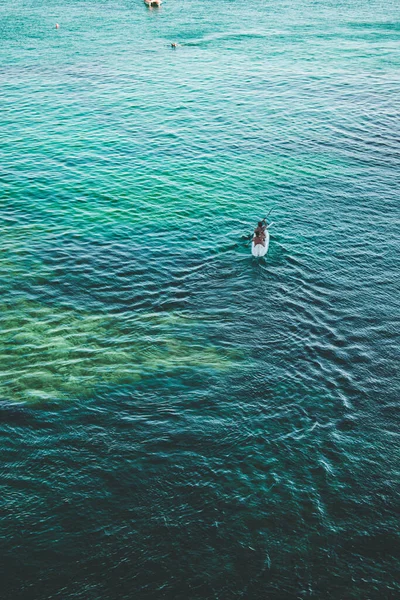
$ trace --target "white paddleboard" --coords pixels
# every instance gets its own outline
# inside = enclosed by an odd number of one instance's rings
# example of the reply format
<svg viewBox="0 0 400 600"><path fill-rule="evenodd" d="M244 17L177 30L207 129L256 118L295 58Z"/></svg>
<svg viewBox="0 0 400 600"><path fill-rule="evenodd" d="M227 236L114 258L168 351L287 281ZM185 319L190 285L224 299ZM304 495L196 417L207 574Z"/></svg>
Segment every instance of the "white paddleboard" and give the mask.
<svg viewBox="0 0 400 600"><path fill-rule="evenodd" d="M265 245L260 244L254 245L254 242L252 242L251 247L252 255L255 257L262 257L266 255L268 251L270 236L270 235L267 229L265 231Z"/></svg>

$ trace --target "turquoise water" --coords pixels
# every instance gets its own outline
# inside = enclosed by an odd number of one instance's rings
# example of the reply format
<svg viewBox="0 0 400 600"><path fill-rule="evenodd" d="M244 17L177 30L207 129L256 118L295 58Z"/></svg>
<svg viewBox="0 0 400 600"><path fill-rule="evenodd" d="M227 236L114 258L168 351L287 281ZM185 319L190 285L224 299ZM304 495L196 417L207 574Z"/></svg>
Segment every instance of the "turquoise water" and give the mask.
<svg viewBox="0 0 400 600"><path fill-rule="evenodd" d="M306 0L248 3L237 0L166 0L161 9L148 10L141 1L5 0L0 6L0 250L0 406L2 449L2 599L54 599L295 600L384 600L398 597L398 438L399 212L399 67L400 7L398 2ZM268 259L252 259L248 238L256 222L274 206Z"/></svg>

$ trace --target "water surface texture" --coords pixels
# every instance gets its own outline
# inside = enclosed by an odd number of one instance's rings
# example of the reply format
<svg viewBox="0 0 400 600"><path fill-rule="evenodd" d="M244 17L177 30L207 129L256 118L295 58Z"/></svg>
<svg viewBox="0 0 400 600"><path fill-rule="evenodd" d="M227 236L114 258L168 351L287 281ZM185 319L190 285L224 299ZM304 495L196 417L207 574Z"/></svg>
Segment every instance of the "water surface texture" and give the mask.
<svg viewBox="0 0 400 600"><path fill-rule="evenodd" d="M141 0L3 0L0 6L0 283L0 398L2 534L1 538L2 600L295 600L383 600L398 598L398 420L399 235L399 78L400 4L392 0L295 0L248 2L241 0L166 0L160 10L148 10ZM270 248L266 261L252 259L247 237L258 219L274 206Z"/></svg>

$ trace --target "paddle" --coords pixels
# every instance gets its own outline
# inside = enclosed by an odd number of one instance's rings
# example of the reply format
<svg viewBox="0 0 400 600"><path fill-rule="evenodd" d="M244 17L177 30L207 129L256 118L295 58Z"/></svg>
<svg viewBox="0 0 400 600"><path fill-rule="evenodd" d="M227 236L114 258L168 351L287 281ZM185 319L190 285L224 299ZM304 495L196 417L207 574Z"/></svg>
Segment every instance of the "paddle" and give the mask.
<svg viewBox="0 0 400 600"><path fill-rule="evenodd" d="M274 205L269 211L267 214L267 216L263 219L266 221L269 215L275 207Z"/></svg>
<svg viewBox="0 0 400 600"><path fill-rule="evenodd" d="M266 222L267 219L270 214L275 207L274 205L268 212L266 216L266 217L262 220ZM250 243L252 241L253 237L253 233L248 236L245 236L245 240L246 238L249 242ZM271 224L266 224L265 228L267 229L271 227L272 226L274 222L269 223Z"/></svg>

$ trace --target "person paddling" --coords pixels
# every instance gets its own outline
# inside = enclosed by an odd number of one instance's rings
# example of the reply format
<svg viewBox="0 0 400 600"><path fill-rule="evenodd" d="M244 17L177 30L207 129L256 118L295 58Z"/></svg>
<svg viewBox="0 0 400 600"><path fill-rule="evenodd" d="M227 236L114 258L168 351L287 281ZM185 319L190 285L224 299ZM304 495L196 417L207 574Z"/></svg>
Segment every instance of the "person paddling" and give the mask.
<svg viewBox="0 0 400 600"><path fill-rule="evenodd" d="M258 231L258 227L255 231L254 236L252 241L254 245L255 246L259 244L265 246L265 231Z"/></svg>
<svg viewBox="0 0 400 600"><path fill-rule="evenodd" d="M255 236L260 236L264 238L265 239L266 222L264 218L262 221L258 222L258 225L254 231Z"/></svg>
<svg viewBox="0 0 400 600"><path fill-rule="evenodd" d="M267 222L267 219L272 209L271 209L265 218L258 222L258 224L254 231L252 238L251 249L252 255L255 257L263 257L267 254L269 246L270 237L269 230L272 224Z"/></svg>

